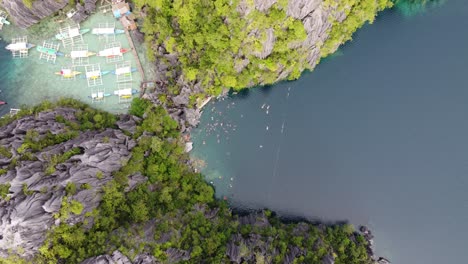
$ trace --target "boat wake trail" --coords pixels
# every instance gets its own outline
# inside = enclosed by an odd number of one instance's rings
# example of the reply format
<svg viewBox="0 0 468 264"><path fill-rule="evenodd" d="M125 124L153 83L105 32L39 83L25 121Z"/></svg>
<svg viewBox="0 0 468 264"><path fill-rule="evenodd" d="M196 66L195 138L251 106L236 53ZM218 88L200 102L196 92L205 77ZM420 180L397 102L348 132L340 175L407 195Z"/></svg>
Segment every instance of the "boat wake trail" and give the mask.
<svg viewBox="0 0 468 264"><path fill-rule="evenodd" d="M290 90L291 88L289 86L285 102L284 101L285 107L284 106L285 111L283 113L283 119L281 129L281 133L278 145L276 152L275 162L274 162L272 178L271 177L270 187L268 193L268 199L267 197L268 204L271 200L271 197L273 186L277 176L279 162L282 143L283 143L284 137L285 126L287 115L288 99L290 94Z"/></svg>

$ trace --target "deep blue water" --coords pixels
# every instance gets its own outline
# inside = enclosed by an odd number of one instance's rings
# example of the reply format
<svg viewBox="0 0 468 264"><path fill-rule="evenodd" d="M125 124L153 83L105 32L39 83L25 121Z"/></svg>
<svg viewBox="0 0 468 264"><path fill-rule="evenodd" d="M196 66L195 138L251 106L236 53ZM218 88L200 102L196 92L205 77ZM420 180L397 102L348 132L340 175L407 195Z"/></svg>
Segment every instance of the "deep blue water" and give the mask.
<svg viewBox="0 0 468 264"><path fill-rule="evenodd" d="M348 220L356 225L367 224L375 231L377 252L398 264L455 263L468 263L467 239L468 205L468 2L461 0L452 0L439 7L409 18L395 11L384 12L373 25L366 26L354 36L354 41L345 45L338 56L325 60L311 73L305 73L299 80L257 89L206 106L200 127L193 134L195 142L194 156L205 160L208 166L203 170L216 187L219 196L224 196L236 207L247 209L270 208L284 215L326 220Z"/></svg>

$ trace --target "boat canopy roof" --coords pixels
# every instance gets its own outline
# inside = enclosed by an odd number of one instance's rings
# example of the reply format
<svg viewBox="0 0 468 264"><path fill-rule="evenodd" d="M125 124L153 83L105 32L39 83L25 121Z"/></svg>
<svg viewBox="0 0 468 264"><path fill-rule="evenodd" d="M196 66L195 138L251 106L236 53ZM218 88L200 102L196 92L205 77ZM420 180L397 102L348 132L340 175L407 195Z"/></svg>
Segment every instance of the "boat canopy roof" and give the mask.
<svg viewBox="0 0 468 264"><path fill-rule="evenodd" d="M130 88L125 88L127 89L122 89L115 91L115 93L116 95L121 96L132 95L132 89Z"/></svg>
<svg viewBox="0 0 468 264"><path fill-rule="evenodd" d="M27 43L26 42L23 42L19 43L15 43L9 44L6 48L6 49L14 51L28 49L27 47Z"/></svg>
<svg viewBox="0 0 468 264"><path fill-rule="evenodd" d="M104 98L104 92L94 92L91 94L91 98L94 99L100 99Z"/></svg>
<svg viewBox="0 0 468 264"><path fill-rule="evenodd" d="M86 72L86 78L94 78L100 76L100 72L99 70L95 70L97 71Z"/></svg>
<svg viewBox="0 0 468 264"><path fill-rule="evenodd" d="M72 74L72 70L70 69L63 69L61 71L63 76L64 75L71 75Z"/></svg>
<svg viewBox="0 0 468 264"><path fill-rule="evenodd" d="M92 34L114 34L115 30L116 29L112 27L110 28L93 28L92 30Z"/></svg>
<svg viewBox="0 0 468 264"><path fill-rule="evenodd" d="M88 57L88 51L71 51L70 56L73 58L83 58Z"/></svg>
<svg viewBox="0 0 468 264"><path fill-rule="evenodd" d="M79 28L70 28L68 34L70 38L72 38L80 35L80 33Z"/></svg>
<svg viewBox="0 0 468 264"><path fill-rule="evenodd" d="M120 55L122 54L121 49L120 47L112 47L114 48L109 48L99 52L99 55L102 56L115 56Z"/></svg>
<svg viewBox="0 0 468 264"><path fill-rule="evenodd" d="M116 69L116 75L120 75L130 73L131 71L131 67L127 66L129 67L124 67Z"/></svg>

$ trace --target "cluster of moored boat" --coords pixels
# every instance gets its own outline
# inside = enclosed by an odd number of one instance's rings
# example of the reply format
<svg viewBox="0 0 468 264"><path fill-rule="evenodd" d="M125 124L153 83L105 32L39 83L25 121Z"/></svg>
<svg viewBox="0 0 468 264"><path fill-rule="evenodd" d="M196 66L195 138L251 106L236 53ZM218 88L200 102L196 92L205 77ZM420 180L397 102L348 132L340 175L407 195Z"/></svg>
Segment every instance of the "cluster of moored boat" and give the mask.
<svg viewBox="0 0 468 264"><path fill-rule="evenodd" d="M60 75L65 78L72 78L81 75L80 78L83 79L96 79L100 77L105 75L112 74L116 75L120 74L119 72L115 70L95 71L82 75L81 74L83 73L79 71L75 71L71 69L63 69L58 72L55 72L56 75ZM133 67L129 69L128 74L132 73L137 71L137 69Z"/></svg>
<svg viewBox="0 0 468 264"><path fill-rule="evenodd" d="M110 58L118 56L122 56L129 51L129 49L118 47L110 47L97 52L93 52L86 50L71 51L69 54L64 54L58 50L58 46L48 45L36 45L28 43L26 38L22 39L24 40L16 41L6 46L6 49L11 51L14 54L20 52L26 52L30 49L36 46L36 50L42 55L49 56L59 56L68 57L74 59L86 58L96 56ZM84 73L79 71L76 71L74 67L67 68L63 68L59 71L55 72L56 75L60 75L64 78L74 78L78 76L83 79L94 80L108 74L120 75L125 74L130 74L138 70L129 66L128 67L118 68L115 70L107 70L103 71L99 70L92 71ZM63 33L56 34L55 37L58 40L62 40L89 33L99 36L105 36L116 35L125 33L124 30L113 27L105 28L81 29L77 27L69 30ZM129 98L139 92L135 89L116 90L113 95L117 95L123 98ZM105 93L100 93L102 94L89 96L90 98L95 99L98 97L100 98L112 95Z"/></svg>
<svg viewBox="0 0 468 264"><path fill-rule="evenodd" d="M118 47L107 48L96 53L87 51L85 52L77 51L73 51L68 55L58 51L58 49L51 47L47 47L39 45L35 45L30 43L24 42L15 42L17 43L12 43L6 46L6 49L13 52L17 51L28 50L35 47L38 52L48 54L48 55L65 56L74 58L87 57L93 56L110 57L120 56L125 53L129 51L129 49ZM75 30L71 30L65 33L60 33L55 35L56 40L62 40L66 38L74 37L76 35L82 35L90 32L95 35L110 35L121 34L125 31L121 29L111 28L95 28L91 30L89 29L80 29L76 28L76 33Z"/></svg>

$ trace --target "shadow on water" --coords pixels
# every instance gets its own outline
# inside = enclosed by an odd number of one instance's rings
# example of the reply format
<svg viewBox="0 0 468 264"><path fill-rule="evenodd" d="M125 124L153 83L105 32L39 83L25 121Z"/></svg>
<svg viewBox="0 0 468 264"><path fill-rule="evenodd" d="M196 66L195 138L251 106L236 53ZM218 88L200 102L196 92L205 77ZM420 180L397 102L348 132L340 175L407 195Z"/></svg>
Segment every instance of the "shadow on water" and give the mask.
<svg viewBox="0 0 468 264"><path fill-rule="evenodd" d="M267 85L259 87L259 90L263 93L261 94L268 95L270 93L273 87L272 85Z"/></svg>
<svg viewBox="0 0 468 264"><path fill-rule="evenodd" d="M272 217L278 219L287 224L293 224L302 222L311 224L316 226L321 225L325 225L329 226L336 225L343 225L351 223L347 220L342 220L334 221L326 220L315 218L300 216L292 214L282 214L272 210L268 208L258 209L253 209L244 207L240 207L235 204L231 204L230 206L233 210L234 213L240 216L246 216L264 211L270 211Z"/></svg>
<svg viewBox="0 0 468 264"><path fill-rule="evenodd" d="M233 92L230 93L230 95L234 95L238 97L239 98L245 99L249 97L250 93L250 89L246 88L244 89L243 89L237 92L237 94L236 94Z"/></svg>

